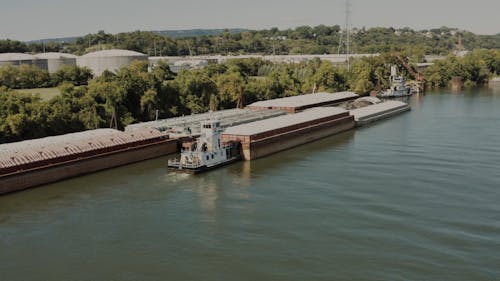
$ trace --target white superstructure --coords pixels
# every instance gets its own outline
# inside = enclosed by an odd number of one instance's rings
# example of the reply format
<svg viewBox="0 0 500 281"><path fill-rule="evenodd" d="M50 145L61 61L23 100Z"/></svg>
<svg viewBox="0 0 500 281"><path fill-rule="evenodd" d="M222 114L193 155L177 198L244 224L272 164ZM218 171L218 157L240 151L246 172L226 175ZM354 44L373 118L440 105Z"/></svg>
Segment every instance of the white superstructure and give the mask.
<svg viewBox="0 0 500 281"><path fill-rule="evenodd" d="M241 158L238 148L235 144L225 146L221 142L221 134L223 130L220 125L220 121L213 119L201 122L201 135L195 142L187 143L187 147L183 149L179 160L168 160L168 166L170 170L186 171L196 173L202 172L213 168L219 166L233 162Z"/></svg>

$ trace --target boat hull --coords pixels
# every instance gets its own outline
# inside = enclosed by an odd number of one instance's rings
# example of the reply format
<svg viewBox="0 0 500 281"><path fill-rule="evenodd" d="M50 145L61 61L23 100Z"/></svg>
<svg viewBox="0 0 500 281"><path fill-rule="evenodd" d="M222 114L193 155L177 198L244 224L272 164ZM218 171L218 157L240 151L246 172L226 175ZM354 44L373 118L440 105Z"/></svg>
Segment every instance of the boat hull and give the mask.
<svg viewBox="0 0 500 281"><path fill-rule="evenodd" d="M237 156L230 159L226 161L210 166L202 165L203 166L191 167L185 167L176 163L174 164L172 163L167 166L168 171L175 172L194 174L198 174L212 170L222 166L228 165L236 162L242 160L241 156Z"/></svg>

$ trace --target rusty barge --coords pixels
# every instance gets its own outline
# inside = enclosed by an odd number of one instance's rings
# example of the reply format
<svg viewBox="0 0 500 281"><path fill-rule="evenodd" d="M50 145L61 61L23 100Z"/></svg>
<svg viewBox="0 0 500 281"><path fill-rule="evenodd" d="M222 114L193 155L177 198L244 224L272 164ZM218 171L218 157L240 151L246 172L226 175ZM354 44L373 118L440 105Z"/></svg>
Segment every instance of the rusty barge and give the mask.
<svg viewBox="0 0 500 281"><path fill-rule="evenodd" d="M149 130L136 131L132 133L127 133L111 129L98 129L94 130L19 142L0 145L0 195L50 183L115 167L174 153L177 151L177 141L157 131Z"/></svg>
<svg viewBox="0 0 500 281"><path fill-rule="evenodd" d="M124 132L111 129L101 129L0 145L0 195L54 182L119 166L179 152L185 141L192 141L201 135L199 129L202 123L215 117L220 120L221 134L221 147L230 144L238 144L239 154L243 160L252 160L355 128L401 113L410 109L406 103L395 101L383 102L375 98L360 98L352 92L331 93L321 93L283 98L255 103L244 109L233 109L173 118L131 125Z"/></svg>

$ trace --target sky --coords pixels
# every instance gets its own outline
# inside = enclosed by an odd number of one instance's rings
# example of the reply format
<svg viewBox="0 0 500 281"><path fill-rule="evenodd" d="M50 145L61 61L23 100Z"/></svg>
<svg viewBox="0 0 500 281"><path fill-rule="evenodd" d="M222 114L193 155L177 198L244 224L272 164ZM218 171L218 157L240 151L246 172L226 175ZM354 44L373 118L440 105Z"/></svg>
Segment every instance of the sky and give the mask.
<svg viewBox="0 0 500 281"><path fill-rule="evenodd" d="M345 17L345 0L339 0L166 0L37 0L0 0L0 39L10 39L22 41L75 36L79 36L103 30L109 33L115 33L139 30L168 30L202 28L233 28L268 29L272 27L285 28L292 28L303 25L344 25ZM476 0L472 1L454 0L352 0L352 14L351 21L353 27L393 27L397 28L408 27L419 30L444 26L460 28L480 34L493 34L500 33L500 0Z"/></svg>

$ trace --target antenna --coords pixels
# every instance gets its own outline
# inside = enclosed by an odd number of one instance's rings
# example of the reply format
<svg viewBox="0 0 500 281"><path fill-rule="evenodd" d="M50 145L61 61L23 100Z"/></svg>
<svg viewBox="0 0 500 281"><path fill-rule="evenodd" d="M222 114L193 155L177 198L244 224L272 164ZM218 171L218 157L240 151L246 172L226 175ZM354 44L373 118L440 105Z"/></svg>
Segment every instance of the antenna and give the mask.
<svg viewBox="0 0 500 281"><path fill-rule="evenodd" d="M457 50L458 52L462 52L463 51L462 38L462 34L460 33L458 33L458 43Z"/></svg>

